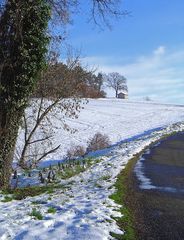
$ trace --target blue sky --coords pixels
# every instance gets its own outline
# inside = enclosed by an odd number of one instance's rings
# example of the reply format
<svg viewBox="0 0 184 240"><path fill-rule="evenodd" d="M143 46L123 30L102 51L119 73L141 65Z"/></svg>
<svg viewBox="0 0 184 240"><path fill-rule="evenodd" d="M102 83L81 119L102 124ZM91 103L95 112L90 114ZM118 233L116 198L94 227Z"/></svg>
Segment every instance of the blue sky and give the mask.
<svg viewBox="0 0 184 240"><path fill-rule="evenodd" d="M115 71L124 75L127 79L129 90L130 99L141 99L147 96L156 101L184 104L184 13L184 0L123 0L121 6L122 8L131 12L130 16L121 19L117 21L111 20L112 30L106 29L102 31L92 24L87 23L88 15L81 8L81 14L74 18L74 24L69 27L68 33L70 42L76 49L80 49L85 63L92 67L98 67L98 70L106 73ZM112 91L108 91L110 97Z"/></svg>

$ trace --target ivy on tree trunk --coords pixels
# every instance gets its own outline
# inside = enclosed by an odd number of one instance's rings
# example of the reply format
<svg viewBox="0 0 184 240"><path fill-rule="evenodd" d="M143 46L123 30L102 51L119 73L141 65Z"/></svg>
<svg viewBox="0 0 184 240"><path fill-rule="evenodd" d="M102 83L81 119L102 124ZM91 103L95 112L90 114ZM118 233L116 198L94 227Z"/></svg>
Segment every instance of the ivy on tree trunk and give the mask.
<svg viewBox="0 0 184 240"><path fill-rule="evenodd" d="M34 88L39 77L40 72L46 65L46 60L47 47L49 42L49 38L46 32L50 15L50 8L46 0L7 0L3 12L0 17L0 27L1 25L0 34L0 188L8 188L11 176L11 169L15 144L20 123L24 110L27 105L28 99Z"/></svg>

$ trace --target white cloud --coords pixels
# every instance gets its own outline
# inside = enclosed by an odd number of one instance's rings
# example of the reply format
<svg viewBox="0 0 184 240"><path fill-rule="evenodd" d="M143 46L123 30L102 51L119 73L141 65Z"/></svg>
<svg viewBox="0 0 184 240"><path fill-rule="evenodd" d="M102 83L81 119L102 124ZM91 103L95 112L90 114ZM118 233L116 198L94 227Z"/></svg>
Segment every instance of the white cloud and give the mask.
<svg viewBox="0 0 184 240"><path fill-rule="evenodd" d="M180 103L184 104L184 69L183 65L184 61L184 49L175 51L174 52L168 51L165 46L159 46L157 49L153 50L151 54L146 56L140 56L133 61L132 63L126 64L120 64L121 60L124 63L125 59L119 59L111 57L91 57L87 58L89 65L95 65L99 67L98 71L107 72L105 73L114 72L118 72L122 74L127 78L128 82L129 91L130 97L142 97L149 96L153 98L157 101L163 101L167 102ZM119 64L114 64L117 60Z"/></svg>
<svg viewBox="0 0 184 240"><path fill-rule="evenodd" d="M160 46L155 50L154 51L154 55L163 55L164 54L166 49L165 46Z"/></svg>

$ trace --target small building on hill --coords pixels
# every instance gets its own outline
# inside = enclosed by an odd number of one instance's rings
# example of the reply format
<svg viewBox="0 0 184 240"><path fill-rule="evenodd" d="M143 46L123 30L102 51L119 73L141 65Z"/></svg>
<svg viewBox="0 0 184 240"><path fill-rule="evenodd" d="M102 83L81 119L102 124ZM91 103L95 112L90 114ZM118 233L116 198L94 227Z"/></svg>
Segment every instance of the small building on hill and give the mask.
<svg viewBox="0 0 184 240"><path fill-rule="evenodd" d="M121 93L118 94L118 98L121 99L128 99L128 93L119 92Z"/></svg>

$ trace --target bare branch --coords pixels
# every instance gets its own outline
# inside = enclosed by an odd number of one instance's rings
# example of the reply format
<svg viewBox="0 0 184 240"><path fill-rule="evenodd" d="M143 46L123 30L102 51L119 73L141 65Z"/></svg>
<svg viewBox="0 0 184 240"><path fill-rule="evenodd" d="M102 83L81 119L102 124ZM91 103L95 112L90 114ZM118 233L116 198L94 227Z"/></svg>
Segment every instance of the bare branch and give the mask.
<svg viewBox="0 0 184 240"><path fill-rule="evenodd" d="M39 139L33 141L28 143L28 145L40 142L42 142L51 138L51 136L46 136L45 138Z"/></svg>
<svg viewBox="0 0 184 240"><path fill-rule="evenodd" d="M113 17L118 18L123 16L124 17L130 14L127 10L121 10L120 3L122 2L118 0L114 1L115 0L93 0L92 3L93 6L92 7L91 11L92 15L90 20L92 21L101 28L101 24L105 24L107 27L111 28L111 26L109 20L110 19Z"/></svg>
<svg viewBox="0 0 184 240"><path fill-rule="evenodd" d="M41 97L41 98L38 111L37 118L36 117L37 120L35 121L38 121L40 117L41 112L43 103L43 97Z"/></svg>
<svg viewBox="0 0 184 240"><path fill-rule="evenodd" d="M44 153L40 158L36 160L37 164L39 162L48 155L55 152L56 151L60 148L60 146L59 144L56 148L52 149L47 152Z"/></svg>
<svg viewBox="0 0 184 240"><path fill-rule="evenodd" d="M105 24L106 26L110 27L110 23L109 23L112 18L113 17L118 18L123 16L124 17L130 14L127 10L121 10L121 0L88 0L88 9L84 10L89 13L89 17L90 21L93 21L96 25L100 27ZM53 15L55 16L54 20L57 21L56 19L60 20L61 24L66 25L66 24L71 22L71 15L74 13L79 13L78 8L79 10L79 6L82 6L83 2L82 0L47 0L50 5L53 11Z"/></svg>
<svg viewBox="0 0 184 240"><path fill-rule="evenodd" d="M27 122L25 114L25 113L24 111L23 118L25 130L24 135L24 141L26 142L27 141L28 129Z"/></svg>

